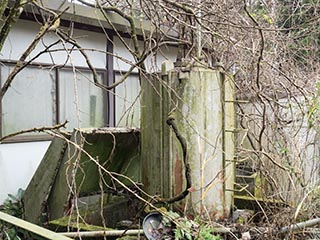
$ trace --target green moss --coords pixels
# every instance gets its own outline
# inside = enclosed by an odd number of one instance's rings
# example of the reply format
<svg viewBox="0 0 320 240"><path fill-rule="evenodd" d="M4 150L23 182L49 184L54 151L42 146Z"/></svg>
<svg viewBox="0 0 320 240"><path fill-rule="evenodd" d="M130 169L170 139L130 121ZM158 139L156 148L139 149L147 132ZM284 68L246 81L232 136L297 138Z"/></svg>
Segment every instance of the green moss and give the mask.
<svg viewBox="0 0 320 240"><path fill-rule="evenodd" d="M115 172L126 175L126 173L130 173L130 178L134 181L139 181L140 177L139 166L140 166L139 137L137 134L133 135L119 133L114 135L108 134L89 134L85 136L86 143L83 148L106 169L111 172ZM82 153L80 164L82 171L79 169L77 172L76 179L79 185L81 182L81 194L86 194L92 192L100 191L99 184L100 176L98 167L96 163L83 154ZM112 185L112 179L105 173L104 180L108 185ZM128 181L126 184L130 184Z"/></svg>
<svg viewBox="0 0 320 240"><path fill-rule="evenodd" d="M77 216L75 215L71 215L73 216L69 216L57 219L49 222L49 224L55 226L60 227L78 229L78 228L81 230L86 231L113 230L110 228L105 228L100 226L92 225L82 222L77 223Z"/></svg>

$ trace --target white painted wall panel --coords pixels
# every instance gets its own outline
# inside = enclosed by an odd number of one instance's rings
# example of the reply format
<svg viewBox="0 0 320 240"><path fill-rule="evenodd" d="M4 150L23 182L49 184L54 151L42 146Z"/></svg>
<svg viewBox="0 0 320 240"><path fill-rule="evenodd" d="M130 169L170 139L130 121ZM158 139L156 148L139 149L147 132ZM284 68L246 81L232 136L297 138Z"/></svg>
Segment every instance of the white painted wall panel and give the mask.
<svg viewBox="0 0 320 240"><path fill-rule="evenodd" d="M170 60L173 62L175 62L177 57L178 49L177 47L169 46L164 46L160 48L157 53L152 56L148 58L146 63L148 71L153 72L157 72L161 70L161 64L166 60Z"/></svg>
<svg viewBox="0 0 320 240"><path fill-rule="evenodd" d="M178 50L176 47L168 46L164 46L156 53L152 54L148 57L146 62L146 66L149 72L155 72L160 71L162 62L165 60L170 60L175 62ZM118 37L114 37L114 55L115 53L114 62L114 67L116 70L127 71L135 62L133 56ZM124 38L126 44L133 50L132 40L128 38ZM143 49L143 43L139 41L139 45L142 51ZM136 68L133 72L137 72Z"/></svg>
<svg viewBox="0 0 320 240"><path fill-rule="evenodd" d="M35 22L24 20L20 20L11 30L0 55L0 59L18 60L23 53L36 36L41 26L41 25ZM86 52L93 66L99 68L105 68L106 64L106 57L105 55L107 38L104 34L75 29L74 28L72 35L73 38L77 40L81 47L86 50ZM70 54L70 44L66 43L61 44L61 43L52 48L54 51L50 53L45 53L34 61L37 62L52 64L63 64L87 67L86 60L77 49L73 49ZM45 35L43 40L39 42L35 49L32 52L28 59L29 60L58 39L54 32L50 32ZM99 51L91 51L94 49Z"/></svg>
<svg viewBox="0 0 320 240"><path fill-rule="evenodd" d="M116 70L127 71L134 63L135 62L133 57L129 50L128 50L122 42L118 37L114 37L114 42L113 40L114 46L114 69ZM134 50L132 42L132 40L127 38L125 39L124 39L128 47L129 45L130 49ZM137 72L137 69L135 69L134 72Z"/></svg>
<svg viewBox="0 0 320 240"><path fill-rule="evenodd" d="M42 142L23 143L1 144L0 147L0 205L4 202L7 197L8 193L16 195L18 188L26 189L32 177L50 144L50 141L44 141Z"/></svg>

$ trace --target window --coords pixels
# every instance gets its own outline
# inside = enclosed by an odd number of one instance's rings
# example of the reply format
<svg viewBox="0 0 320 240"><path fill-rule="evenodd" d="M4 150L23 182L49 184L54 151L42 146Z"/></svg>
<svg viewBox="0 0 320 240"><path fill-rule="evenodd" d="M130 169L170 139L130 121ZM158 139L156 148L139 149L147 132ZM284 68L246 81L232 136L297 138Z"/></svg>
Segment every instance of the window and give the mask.
<svg viewBox="0 0 320 240"><path fill-rule="evenodd" d="M68 120L67 130L80 127L100 127L107 126L106 117L107 106L106 97L107 93L93 83L93 75L89 69L81 68L54 68L50 66L45 67L41 66L31 65L21 71L15 78L2 101L1 124L1 135L4 136L11 133L36 127L50 126ZM2 86L14 66L11 62L0 65ZM101 83L105 83L105 70L97 70L98 78ZM31 139L34 139L35 134L28 134Z"/></svg>
<svg viewBox="0 0 320 240"><path fill-rule="evenodd" d="M60 114L59 114L61 122L68 120L68 128L69 130L80 127L102 127L106 125L104 118L104 103L103 90L95 85L92 81L94 75L89 71L75 71L63 69L59 71L59 86ZM99 78L101 84L103 80L103 74L99 73Z"/></svg>
<svg viewBox="0 0 320 240"><path fill-rule="evenodd" d="M115 91L116 99L115 115L116 121L116 126L122 127L126 126L127 127L140 127L140 87L139 78L137 74L131 74L123 83L116 87ZM124 74L117 73L115 75L115 82L120 81Z"/></svg>
<svg viewBox="0 0 320 240"><path fill-rule="evenodd" d="M17 75L4 97L2 101L2 136L18 131L31 128L38 126L38 127L51 125L56 122L55 114L56 108L54 103L55 101L55 72L49 69L42 69L32 66L25 69ZM8 65L6 66L1 66L1 86L3 85L4 81L12 70L13 66Z"/></svg>

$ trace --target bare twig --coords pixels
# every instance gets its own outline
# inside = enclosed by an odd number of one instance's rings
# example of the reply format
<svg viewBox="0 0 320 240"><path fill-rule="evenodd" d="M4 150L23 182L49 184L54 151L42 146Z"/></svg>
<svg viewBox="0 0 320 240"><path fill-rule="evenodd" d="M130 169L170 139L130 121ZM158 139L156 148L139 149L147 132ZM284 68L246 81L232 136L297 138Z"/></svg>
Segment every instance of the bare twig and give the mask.
<svg viewBox="0 0 320 240"><path fill-rule="evenodd" d="M56 124L58 125L48 126L40 127L36 128L32 128L25 130L20 131L12 133L0 138L0 142L2 142L7 139L20 135L28 133L39 132L43 132L55 130L58 130L62 128L66 128L66 123L67 125L68 121L63 122L65 123Z"/></svg>

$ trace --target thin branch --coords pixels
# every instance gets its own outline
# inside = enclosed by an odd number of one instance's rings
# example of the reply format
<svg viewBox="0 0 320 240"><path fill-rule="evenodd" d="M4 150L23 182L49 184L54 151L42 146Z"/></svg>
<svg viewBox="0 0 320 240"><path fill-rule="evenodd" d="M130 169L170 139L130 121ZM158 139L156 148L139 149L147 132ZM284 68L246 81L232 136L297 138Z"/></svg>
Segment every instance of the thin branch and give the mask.
<svg viewBox="0 0 320 240"><path fill-rule="evenodd" d="M186 139L182 136L177 127L175 121L174 117L170 116L169 116L166 122L171 127L175 134L181 146L183 154L183 160L185 167L185 174L186 186L184 191L173 197L164 199L160 199L156 202L159 203L166 203L171 204L175 202L179 201L185 198L189 193L192 185L190 171L191 173L190 167L188 161L187 148L187 144Z"/></svg>
<svg viewBox="0 0 320 240"><path fill-rule="evenodd" d="M260 40L260 45L259 56L256 65L257 70L256 71L256 84L259 90L260 91L261 91L260 80L260 69L263 57L264 45L265 44L263 32L259 25L259 24L254 17L250 13L247 8L247 4L246 0L242 0L244 1L244 10L246 13L256 26L257 26L261 41Z"/></svg>
<svg viewBox="0 0 320 240"><path fill-rule="evenodd" d="M103 85L99 83L98 79L98 75L95 69L90 60L90 59L85 51L76 40L73 39L69 36L60 30L57 30L56 32L59 37L65 41L75 46L79 51L85 59L87 64L87 65L93 74L93 78L96 85L103 86Z"/></svg>
<svg viewBox="0 0 320 240"><path fill-rule="evenodd" d="M66 128L66 124L68 123L67 119L64 123L62 123L52 126L46 126L42 127L34 128L29 129L16 132L12 133L0 138L0 143L9 138L10 138L23 134L37 132L42 132L49 131L58 130L62 128Z"/></svg>

